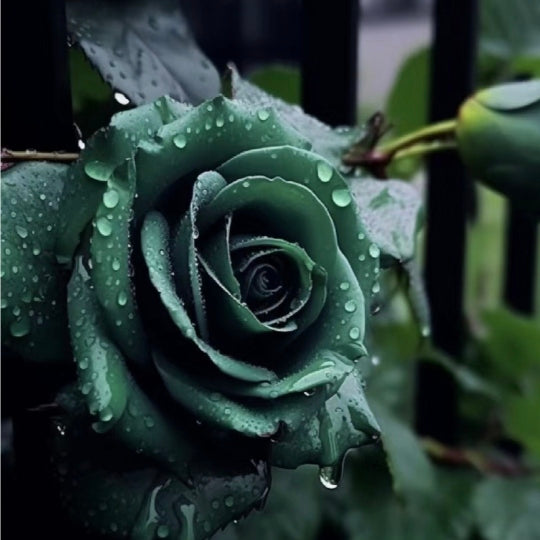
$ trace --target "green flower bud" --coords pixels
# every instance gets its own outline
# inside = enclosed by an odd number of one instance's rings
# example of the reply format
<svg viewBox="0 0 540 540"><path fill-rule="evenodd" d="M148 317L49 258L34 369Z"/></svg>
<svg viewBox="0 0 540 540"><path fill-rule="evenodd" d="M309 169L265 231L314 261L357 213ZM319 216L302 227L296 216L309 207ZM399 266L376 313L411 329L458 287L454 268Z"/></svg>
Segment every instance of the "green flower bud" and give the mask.
<svg viewBox="0 0 540 540"><path fill-rule="evenodd" d="M536 213L540 213L540 79L506 84L482 90L471 97L461 106L457 124L457 137L460 154L466 165L477 179L506 196L524 208Z"/></svg>

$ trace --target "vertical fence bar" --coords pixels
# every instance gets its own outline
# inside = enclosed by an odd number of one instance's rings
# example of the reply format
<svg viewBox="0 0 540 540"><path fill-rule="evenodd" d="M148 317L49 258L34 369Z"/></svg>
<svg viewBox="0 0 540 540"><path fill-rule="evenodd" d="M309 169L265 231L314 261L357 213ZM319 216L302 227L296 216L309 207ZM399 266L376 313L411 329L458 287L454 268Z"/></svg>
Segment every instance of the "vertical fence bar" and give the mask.
<svg viewBox="0 0 540 540"><path fill-rule="evenodd" d="M538 221L535 217L525 213L509 203L507 207L506 241L505 258L506 263L504 289L504 299L508 306L523 314L532 314L534 309L537 256Z"/></svg>
<svg viewBox="0 0 540 540"><path fill-rule="evenodd" d="M68 61L65 8L63 0L41 0L29 2L10 1L3 4L2 21L2 126L3 146L19 150L33 148L45 151L75 149L77 142L73 126Z"/></svg>
<svg viewBox="0 0 540 540"><path fill-rule="evenodd" d="M306 112L333 126L356 123L358 46L359 0L339 0L330 6L326 3L309 0L303 0L303 44L302 67L302 103Z"/></svg>
<svg viewBox="0 0 540 540"><path fill-rule="evenodd" d="M31 2L9 1L2 6L2 145L11 149L22 150L32 148L44 151L77 149L77 139L72 116L65 9L64 0L36 0ZM60 540L64 538L61 524L55 520L55 502L50 492L50 465L44 445L48 439L49 422L38 414L30 412L30 408L49 398L51 381L58 385L60 380L53 368L25 364L18 358L10 358L6 356L3 369L4 381L2 395L3 406L8 400L13 423L13 440L15 464L14 485L7 491L2 530L7 537L28 538L51 535Z"/></svg>
<svg viewBox="0 0 540 540"><path fill-rule="evenodd" d="M447 152L431 156L428 163L428 183L426 255L425 277L427 290L432 310L433 340L435 345L450 355L459 356L462 351L464 334L463 319L464 266L465 262L465 238L468 179L455 153ZM430 121L434 122L455 117L460 103L472 92L476 38L477 0L436 0L434 15L434 40L432 49ZM446 442L454 442L457 430L456 391L453 379L437 365L421 363L418 370L417 389L417 427L419 432Z"/></svg>

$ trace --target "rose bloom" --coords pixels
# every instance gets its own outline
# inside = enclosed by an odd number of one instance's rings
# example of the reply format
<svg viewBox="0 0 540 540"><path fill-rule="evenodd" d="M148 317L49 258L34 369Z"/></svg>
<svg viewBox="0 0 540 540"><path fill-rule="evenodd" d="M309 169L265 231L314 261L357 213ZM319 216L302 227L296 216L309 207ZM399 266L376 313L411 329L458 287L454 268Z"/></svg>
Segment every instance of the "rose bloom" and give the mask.
<svg viewBox="0 0 540 540"><path fill-rule="evenodd" d="M77 162L68 167L50 165L47 200L29 226L28 236L47 244L47 267L51 281L67 287L67 318L58 323L59 333L68 328L77 374L55 399L62 411L56 418L52 448L62 502L70 516L91 531L136 538L173 537L185 530L202 539L261 502L268 488L268 464L288 468L310 463L319 465L328 484L332 482L348 449L377 440L379 429L364 397L361 359L367 355L364 345L366 306L378 273L379 249L367 235L347 183L327 159L311 150L312 144L271 107L254 107L221 96L193 108L167 98L115 115L109 126L92 136ZM59 354L54 335L44 336L31 302L7 320L6 345L23 356L46 359ZM6 199L21 196L20 203L38 205L39 189L22 195L22 188L44 179L41 164L15 166L6 173ZM8 260L5 288L13 294L8 303L37 287L23 263L18 272ZM18 221L7 217L5 236L15 250L22 240Z"/></svg>

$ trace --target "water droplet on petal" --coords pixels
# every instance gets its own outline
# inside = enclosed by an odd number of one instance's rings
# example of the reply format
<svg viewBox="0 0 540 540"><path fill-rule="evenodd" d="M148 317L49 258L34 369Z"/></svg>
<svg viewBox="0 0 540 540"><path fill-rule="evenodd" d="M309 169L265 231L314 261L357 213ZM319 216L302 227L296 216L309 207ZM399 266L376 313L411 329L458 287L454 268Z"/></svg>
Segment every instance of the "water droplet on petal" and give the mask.
<svg viewBox="0 0 540 540"><path fill-rule="evenodd" d="M326 488L332 490L338 487L342 472L342 464L341 463L331 466L321 467L319 471L319 478L322 485Z"/></svg>
<svg viewBox="0 0 540 540"><path fill-rule="evenodd" d="M231 507L234 505L234 498L231 496L227 496L224 501L225 505L226 506L230 508Z"/></svg>
<svg viewBox="0 0 540 540"><path fill-rule="evenodd" d="M107 181L111 176L114 169L114 166L108 163L103 162L95 160L89 162L84 165L84 170L87 175L92 178L98 181Z"/></svg>
<svg viewBox="0 0 540 540"><path fill-rule="evenodd" d="M320 161L317 165L317 175L320 181L325 183L330 181L332 177L333 173L333 171L330 165L325 162Z"/></svg>
<svg viewBox="0 0 540 540"><path fill-rule="evenodd" d="M260 110L259 110L257 114L258 118L262 121L266 121L269 118L270 114L268 110L264 109Z"/></svg>
<svg viewBox="0 0 540 540"><path fill-rule="evenodd" d="M87 369L89 365L89 361L87 357L84 357L84 358L80 360L78 364L80 369L83 370Z"/></svg>
<svg viewBox="0 0 540 540"><path fill-rule="evenodd" d="M345 291L349 289L350 287L350 283L346 281L345 281L341 283L340 284L339 286L340 290Z"/></svg>
<svg viewBox="0 0 540 540"><path fill-rule="evenodd" d="M96 226L99 232L104 236L110 236L112 232L112 226L109 220L105 217L99 217L96 222Z"/></svg>
<svg viewBox="0 0 540 540"><path fill-rule="evenodd" d="M369 253L371 257L376 258L380 256L380 250L378 246L376 244L372 243L369 247Z"/></svg>
<svg viewBox="0 0 540 540"><path fill-rule="evenodd" d="M128 301L127 295L125 291L120 291L118 294L117 301L118 305L123 306L125 306L127 303L127 299Z"/></svg>
<svg viewBox="0 0 540 540"><path fill-rule="evenodd" d="M360 334L360 329L357 327L352 327L349 332L349 336L352 340L356 340L359 338Z"/></svg>
<svg viewBox="0 0 540 540"><path fill-rule="evenodd" d="M19 225L16 225L16 231L19 237L24 238L26 238L28 235L28 230L25 228Z"/></svg>
<svg viewBox="0 0 540 540"><path fill-rule="evenodd" d="M332 200L335 205L341 208L347 207L351 202L351 196L349 190L345 188L341 189L337 189L332 192Z"/></svg>
<svg viewBox="0 0 540 540"><path fill-rule="evenodd" d="M115 208L117 205L119 201L119 196L118 192L114 189L108 189L103 195L103 202L106 207L110 209Z"/></svg>
<svg viewBox="0 0 540 540"><path fill-rule="evenodd" d="M350 300L345 303L344 308L348 313L352 313L356 311L357 307L355 302L352 300Z"/></svg>
<svg viewBox="0 0 540 540"><path fill-rule="evenodd" d="M113 413L112 411L108 406L100 411L99 417L101 421L105 422L109 422L113 417Z"/></svg>
<svg viewBox="0 0 540 540"><path fill-rule="evenodd" d="M30 325L29 321L27 317L24 317L10 324L10 332L13 337L22 337L28 334L30 330Z"/></svg>
<svg viewBox="0 0 540 540"><path fill-rule="evenodd" d="M187 142L185 135L181 134L177 134L173 139L174 144L177 148L182 149L186 146Z"/></svg>
<svg viewBox="0 0 540 540"><path fill-rule="evenodd" d="M379 282L375 282L372 287L372 293L375 294L379 293L380 291L380 286Z"/></svg>

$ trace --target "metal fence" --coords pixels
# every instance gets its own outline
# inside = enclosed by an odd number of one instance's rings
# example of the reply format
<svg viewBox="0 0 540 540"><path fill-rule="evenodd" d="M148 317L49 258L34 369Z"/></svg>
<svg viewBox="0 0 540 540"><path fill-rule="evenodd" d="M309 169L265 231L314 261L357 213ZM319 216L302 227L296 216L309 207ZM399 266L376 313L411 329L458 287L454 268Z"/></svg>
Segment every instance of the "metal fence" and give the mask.
<svg viewBox="0 0 540 540"><path fill-rule="evenodd" d="M2 78L3 146L16 149L72 150L77 148L77 137L73 124L68 64L66 23L64 0L38 0L31 2L10 1L4 3L2 23ZM427 230L425 260L425 277L432 310L433 338L436 345L457 358L461 355L465 337L464 311L463 307L467 210L467 199L472 190L471 183L455 153L449 152L430 156L428 165ZM301 15L303 29L301 62L303 83L302 100L307 112L332 125L356 123L356 100L360 6L358 0L341 0L331 3L303 0ZM461 102L474 89L474 69L476 50L478 0L437 0L433 11L434 37L432 48L430 121L454 117ZM530 314L533 309L537 223L510 206L506 236L506 264L504 298L509 307ZM417 383L417 426L420 432L446 442L453 442L457 432L456 391L452 378L433 365L420 363ZM40 377L26 392L39 391ZM37 522L46 515L42 515L33 515ZM34 492L33 501L39 500L39 493ZM238 13L230 13L231 18L238 19ZM235 51L243 44L234 42ZM46 529L44 522L37 529Z"/></svg>

